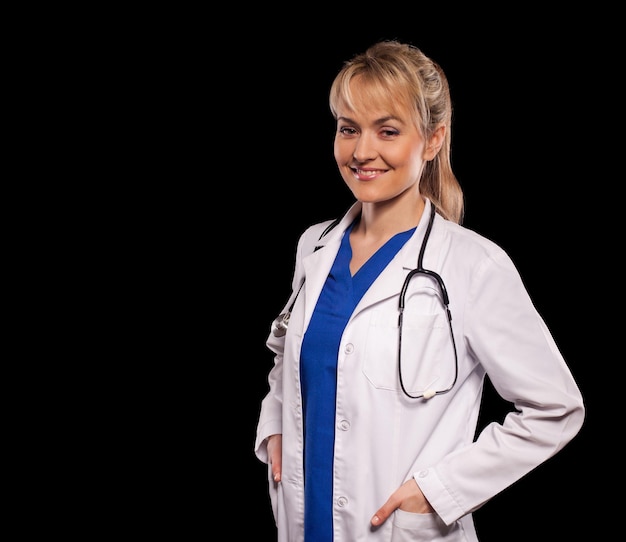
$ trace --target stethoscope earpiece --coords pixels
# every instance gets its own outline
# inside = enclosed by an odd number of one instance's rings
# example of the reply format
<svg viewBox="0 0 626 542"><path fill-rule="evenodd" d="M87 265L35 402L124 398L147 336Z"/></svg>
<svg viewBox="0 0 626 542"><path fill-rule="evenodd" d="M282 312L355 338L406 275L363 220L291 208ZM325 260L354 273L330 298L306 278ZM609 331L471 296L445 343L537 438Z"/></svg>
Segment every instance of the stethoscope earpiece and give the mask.
<svg viewBox="0 0 626 542"><path fill-rule="evenodd" d="M287 331L290 316L290 312L286 312L276 317L272 323L272 333L277 337L281 337L285 335Z"/></svg>
<svg viewBox="0 0 626 542"><path fill-rule="evenodd" d="M271 329L274 336L278 337L282 337L286 334L292 309L293 309L297 298L304 284L304 280L303 278L293 300L286 312L281 314L277 317L276 317L272 323ZM340 222L341 217L337 218L327 226L320 236L318 240L320 240ZM323 247L321 245L314 248L314 252Z"/></svg>

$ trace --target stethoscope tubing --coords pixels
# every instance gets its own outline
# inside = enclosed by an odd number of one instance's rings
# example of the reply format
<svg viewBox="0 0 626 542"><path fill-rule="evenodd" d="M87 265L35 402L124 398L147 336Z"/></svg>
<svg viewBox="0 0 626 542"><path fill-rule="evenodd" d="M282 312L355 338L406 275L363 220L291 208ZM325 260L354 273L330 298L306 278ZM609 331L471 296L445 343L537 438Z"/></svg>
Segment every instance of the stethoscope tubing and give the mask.
<svg viewBox="0 0 626 542"><path fill-rule="evenodd" d="M402 390L407 397L414 399L422 398L427 399L449 392L455 386L458 376L458 356L452 326L452 316L449 307L449 299L446 286L440 275L434 271L423 268L423 259L426 247L429 240L435 217L435 206L432 205L428 224L420 250L417 267L409 272L405 278L399 297L399 307L398 327L399 331L398 348L398 365L399 379ZM413 277L420 274L428 276L435 280L438 285L441 295L441 300L444 306L446 312L449 330L452 342L455 360L455 371L453 380L450 386L442 390L437 390L427 389L423 393L416 395L412 395L406 390L402 375L402 342L403 316L405 305L406 294L410 282Z"/></svg>
<svg viewBox="0 0 626 542"><path fill-rule="evenodd" d="M436 212L435 206L431 204L431 212L425 234L420 249L417 268L410 271L405 278L399 296L399 309L398 326L399 331L398 348L398 366L400 386L406 396L413 399L422 398L426 399L449 392L455 386L458 376L458 357L452 325L452 317L449 307L449 297L444 281L437 272L423 268L423 258L433 225ZM417 395L412 395L406 390L402 375L402 358L401 354L402 348L403 315L405 307L406 293L412 278L419 274L431 277L438 285L441 295L441 300L446 312L449 330L454 352L455 364L455 371L453 380L450 386L441 390L428 389ZM277 317L272 323L272 333L277 337L281 337L286 334L291 313L304 284L304 277L288 309ZM336 226L340 219L336 219L320 235L320 239ZM316 246L314 250L318 250L322 246Z"/></svg>

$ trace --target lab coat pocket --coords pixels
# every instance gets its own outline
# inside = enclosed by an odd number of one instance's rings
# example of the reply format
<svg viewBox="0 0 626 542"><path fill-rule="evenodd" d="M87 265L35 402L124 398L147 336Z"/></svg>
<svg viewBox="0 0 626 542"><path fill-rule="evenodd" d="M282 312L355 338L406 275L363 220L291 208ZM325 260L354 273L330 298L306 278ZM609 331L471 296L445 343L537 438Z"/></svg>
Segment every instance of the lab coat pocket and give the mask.
<svg viewBox="0 0 626 542"><path fill-rule="evenodd" d="M421 514L408 512L398 509L393 513L393 526L391 542L435 542L439 541L452 542L463 542L466 540L458 523L455 523L450 526L446 526L440 518L435 513L427 514Z"/></svg>
<svg viewBox="0 0 626 542"><path fill-rule="evenodd" d="M398 325L398 313L381 311L375 313L370 321L370 329L363 368L364 373L373 386L379 389L400 390L399 370L401 370L402 380L405 390L412 395L417 395L431 389L443 389L448 386L454 377L455 361L447 320L444 310L429 312L418 312L410 306L404 312L402 330ZM402 365L399 369L399 356Z"/></svg>

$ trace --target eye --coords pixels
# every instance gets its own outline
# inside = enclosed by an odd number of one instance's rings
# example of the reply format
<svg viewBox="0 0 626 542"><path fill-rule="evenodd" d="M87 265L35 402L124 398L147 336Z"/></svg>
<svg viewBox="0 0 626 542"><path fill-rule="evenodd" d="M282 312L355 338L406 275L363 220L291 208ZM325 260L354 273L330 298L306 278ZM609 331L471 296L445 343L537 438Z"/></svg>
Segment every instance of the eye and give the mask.
<svg viewBox="0 0 626 542"><path fill-rule="evenodd" d="M345 126L339 128L339 132L340 134L348 136L354 135L358 132L355 129L350 127Z"/></svg>
<svg viewBox="0 0 626 542"><path fill-rule="evenodd" d="M400 132L398 130L391 128L384 128L379 131L380 135L384 138L392 138L398 136Z"/></svg>

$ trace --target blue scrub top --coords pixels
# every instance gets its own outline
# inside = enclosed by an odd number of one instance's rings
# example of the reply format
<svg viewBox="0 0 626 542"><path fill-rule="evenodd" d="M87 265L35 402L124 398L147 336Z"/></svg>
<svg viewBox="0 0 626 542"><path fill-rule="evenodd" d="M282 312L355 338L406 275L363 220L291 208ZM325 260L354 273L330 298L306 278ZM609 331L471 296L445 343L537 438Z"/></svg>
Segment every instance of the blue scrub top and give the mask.
<svg viewBox="0 0 626 542"><path fill-rule="evenodd" d="M301 386L302 390L305 439L304 454L305 486L305 541L333 542L332 509L333 451L334 447L336 378L338 351L344 329L360 299L416 229L397 234L389 240L351 277L349 266L352 254L349 238L355 222L344 233L340 248L323 288L304 337L301 352Z"/></svg>

